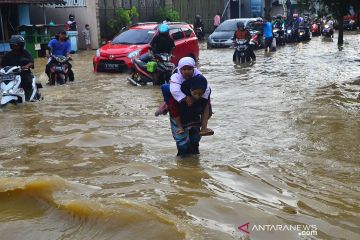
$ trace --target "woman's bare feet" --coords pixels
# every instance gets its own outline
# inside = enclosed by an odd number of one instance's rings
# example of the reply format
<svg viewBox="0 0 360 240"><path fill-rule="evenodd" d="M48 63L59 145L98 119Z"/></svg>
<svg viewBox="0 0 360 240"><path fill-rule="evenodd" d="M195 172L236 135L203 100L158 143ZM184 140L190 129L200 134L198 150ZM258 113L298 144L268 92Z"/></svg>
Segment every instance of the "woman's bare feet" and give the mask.
<svg viewBox="0 0 360 240"><path fill-rule="evenodd" d="M199 136L210 136L214 134L214 131L213 130L209 128L204 128L206 129L201 129L199 134L201 135Z"/></svg>

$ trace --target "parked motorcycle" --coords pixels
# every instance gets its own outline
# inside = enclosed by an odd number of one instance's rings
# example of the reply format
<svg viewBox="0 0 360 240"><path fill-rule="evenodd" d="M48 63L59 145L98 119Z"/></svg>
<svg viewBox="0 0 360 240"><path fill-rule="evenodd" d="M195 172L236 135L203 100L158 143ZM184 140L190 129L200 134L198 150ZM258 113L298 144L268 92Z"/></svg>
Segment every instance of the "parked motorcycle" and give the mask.
<svg viewBox="0 0 360 240"><path fill-rule="evenodd" d="M169 81L172 74L176 67L170 60L171 59L171 55L167 53L163 53L159 54L154 54L154 61L144 62L139 59L133 58L132 62L133 62L134 67L131 73L130 77L128 77L128 81L134 85L138 86L142 86L146 85L151 82L154 85L161 85Z"/></svg>
<svg viewBox="0 0 360 240"><path fill-rule="evenodd" d="M343 28L346 30L356 30L357 27L356 24L355 20L351 19L346 19L345 21L344 19Z"/></svg>
<svg viewBox="0 0 360 240"><path fill-rule="evenodd" d="M321 34L321 28L320 23L318 23L314 22L311 26L311 33L313 37L316 36L320 36Z"/></svg>
<svg viewBox="0 0 360 240"><path fill-rule="evenodd" d="M14 103L15 104L20 103L24 103L25 101L33 101L40 100L41 95L38 89L42 88L41 83L36 83L36 79L34 75L32 75L32 89L30 97L28 100L25 97L25 93L24 89L20 87L21 83L21 71L31 71L28 69L23 69L19 66L8 66L0 69L0 92L1 102L0 100L1 107L3 107L10 103Z"/></svg>
<svg viewBox="0 0 360 240"><path fill-rule="evenodd" d="M334 32L332 28L327 24L326 24L323 29L322 32L322 36L323 34L324 38L333 38L333 32Z"/></svg>
<svg viewBox="0 0 360 240"><path fill-rule="evenodd" d="M68 80L68 75L69 65L68 61L72 59L70 57L62 56L51 55L50 72L50 74L49 85L53 85L57 84L61 85L66 83Z"/></svg>
<svg viewBox="0 0 360 240"><path fill-rule="evenodd" d="M233 60L235 64L239 63L241 64L252 61L249 53L249 44L253 44L255 44L250 41L250 43L247 40L243 39L236 39L235 42L235 50L233 56Z"/></svg>

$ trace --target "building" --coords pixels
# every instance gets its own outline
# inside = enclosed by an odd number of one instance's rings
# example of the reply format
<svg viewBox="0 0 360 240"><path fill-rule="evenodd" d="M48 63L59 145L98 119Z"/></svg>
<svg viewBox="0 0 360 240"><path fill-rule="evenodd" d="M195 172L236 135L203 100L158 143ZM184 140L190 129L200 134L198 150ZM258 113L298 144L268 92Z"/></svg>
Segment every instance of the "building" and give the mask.
<svg viewBox="0 0 360 240"><path fill-rule="evenodd" d="M81 32L85 29L85 24L89 24L91 33L91 44L93 49L97 49L99 46L100 27L99 18L99 13L98 0L64 0L66 4L50 5L51 4L43 5L34 5L30 6L30 18L32 24L48 24L51 22L62 26L55 28L51 28L52 35L60 30L64 30L66 22L67 22L70 14L74 14L77 27L79 33L78 40L78 49L85 49L85 41Z"/></svg>
<svg viewBox="0 0 360 240"><path fill-rule="evenodd" d="M19 33L17 26L23 25L32 24L30 16L30 9L31 5L38 4L59 4L63 3L63 0L0 0L0 54L10 50L9 45L7 42L11 36L11 35Z"/></svg>
<svg viewBox="0 0 360 240"><path fill-rule="evenodd" d="M279 14L283 15L287 15L287 11L291 11L291 6L297 5L297 0L225 0L226 4L225 8L226 10L224 16L227 18L236 18L240 17L243 18L258 17L262 17L268 15L273 16Z"/></svg>
<svg viewBox="0 0 360 240"><path fill-rule="evenodd" d="M84 28L85 24L89 24L91 30L92 46L93 50L98 48L103 39L111 39L113 35L109 28L109 20L115 16L117 9L123 8L125 9L129 9L135 6L141 16L135 21L149 21L153 19L160 7L172 6L172 0L64 0L66 5L55 5L31 6L31 13L30 17L33 24L40 24L52 22L56 24L64 24L67 22L69 14L75 14L79 33L79 38L78 45L80 49L85 48L85 43L81 33ZM52 29L54 33L60 29Z"/></svg>

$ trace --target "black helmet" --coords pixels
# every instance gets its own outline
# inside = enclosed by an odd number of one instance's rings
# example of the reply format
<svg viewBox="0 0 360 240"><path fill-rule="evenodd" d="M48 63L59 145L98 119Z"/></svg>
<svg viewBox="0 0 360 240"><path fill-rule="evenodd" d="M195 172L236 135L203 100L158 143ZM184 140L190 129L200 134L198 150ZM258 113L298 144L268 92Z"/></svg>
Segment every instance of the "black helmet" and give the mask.
<svg viewBox="0 0 360 240"><path fill-rule="evenodd" d="M244 28L244 23L242 22L237 22L237 28Z"/></svg>
<svg viewBox="0 0 360 240"><path fill-rule="evenodd" d="M16 45L20 46L21 49L24 49L25 43L25 38L20 35L12 35L9 41L9 43L12 50L13 48L13 46Z"/></svg>
<svg viewBox="0 0 360 240"><path fill-rule="evenodd" d="M73 14L69 14L69 20L73 21L75 19L75 15Z"/></svg>

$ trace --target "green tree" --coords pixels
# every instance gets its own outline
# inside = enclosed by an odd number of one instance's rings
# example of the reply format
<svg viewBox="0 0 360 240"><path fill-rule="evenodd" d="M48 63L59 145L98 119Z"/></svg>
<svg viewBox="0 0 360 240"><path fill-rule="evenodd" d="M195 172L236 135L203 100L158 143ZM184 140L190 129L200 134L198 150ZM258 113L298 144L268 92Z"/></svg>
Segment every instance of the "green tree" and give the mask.
<svg viewBox="0 0 360 240"><path fill-rule="evenodd" d="M117 34L123 28L127 26L133 22L133 19L139 17L139 14L136 7L134 6L130 9L125 9L121 8L117 10L114 18L109 21L108 25L110 28L113 35Z"/></svg>
<svg viewBox="0 0 360 240"><path fill-rule="evenodd" d="M165 20L169 20L175 22L180 20L180 17L179 12L176 11L171 8L165 7L161 7L157 15L155 16L155 20L159 22L161 22Z"/></svg>

